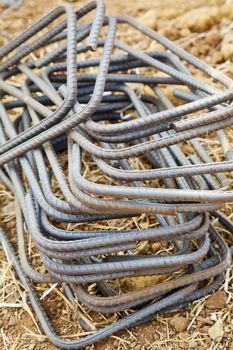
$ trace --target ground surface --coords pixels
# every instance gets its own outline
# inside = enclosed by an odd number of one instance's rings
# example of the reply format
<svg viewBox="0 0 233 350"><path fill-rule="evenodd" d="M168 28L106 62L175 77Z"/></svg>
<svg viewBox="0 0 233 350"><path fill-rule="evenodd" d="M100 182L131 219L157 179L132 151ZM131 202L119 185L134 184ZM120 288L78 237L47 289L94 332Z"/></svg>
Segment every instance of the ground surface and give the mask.
<svg viewBox="0 0 233 350"><path fill-rule="evenodd" d="M162 0L120 0L116 1L106 0L108 14L130 14L137 17L143 22L176 41L186 49L222 70L233 77L233 67L232 60L233 56L232 33L233 5L224 1L212 0ZM128 331L121 332L99 343L88 348L97 350L110 349L225 349L233 350L233 328L232 271L229 271L226 285L214 295L196 302L185 311L170 315L159 316L150 324ZM19 349L38 350L46 349L51 350L57 348L50 344L42 333L36 319L27 303L26 294L18 282L2 250L0 250L0 349L15 350ZM50 9L62 2L57 0L24 0L23 6L10 14L0 18L0 47ZM54 325L60 334L76 337L78 332L76 325L77 313L73 306L68 303L59 286L55 286L52 292L44 298L44 306L54 320ZM1 214L4 224L14 241L15 229L13 197L1 187L0 196L3 207ZM92 324L98 326L109 322L100 315L91 315ZM154 49L149 42L136 43L143 49ZM233 240L227 231L221 230L231 245ZM229 204L225 209L226 213L231 216L233 205ZM49 287L45 286L37 287L38 293L42 294ZM86 1L73 1L74 6L78 7ZM118 316L112 315L113 320ZM214 340L217 334L220 335ZM129 40L134 41L134 37Z"/></svg>

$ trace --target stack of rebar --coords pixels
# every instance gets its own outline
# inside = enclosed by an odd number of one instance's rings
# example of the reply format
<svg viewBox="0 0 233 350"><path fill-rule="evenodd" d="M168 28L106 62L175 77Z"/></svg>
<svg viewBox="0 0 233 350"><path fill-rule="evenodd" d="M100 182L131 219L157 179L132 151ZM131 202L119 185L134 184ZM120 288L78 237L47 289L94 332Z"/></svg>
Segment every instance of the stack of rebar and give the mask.
<svg viewBox="0 0 233 350"><path fill-rule="evenodd" d="M225 128L233 125L233 80L177 46L166 38L132 18L124 16L106 17L104 2L94 0L75 12L70 6L59 6L0 50L0 142L0 180L14 194L16 210L18 256L14 251L5 233L0 230L0 238L10 257L21 281L28 291L31 303L44 331L52 342L61 348L72 349L82 348L118 331L151 320L156 313L163 313L185 307L191 302L218 289L223 280L223 274L231 262L231 250L211 222L211 216L217 217L222 224L232 231L232 222L219 210L225 203L233 200L228 173L233 170L233 153ZM128 309L132 311L126 317L79 340L65 340L57 336L28 278L39 283L61 282L70 299L75 297L91 310L103 313L112 313ZM170 274L169 278L160 283L122 294L109 281L130 277ZM117 32L123 27L140 34L142 40L151 40L160 44L160 51L143 52L117 39ZM130 220L144 214L155 224L145 229L111 229L111 220ZM43 275L31 266L27 254L29 233L47 272ZM144 242L167 242L171 247L170 251L140 253L139 245ZM219 141L223 151L222 161L216 161L204 142L210 135ZM102 224L106 229L86 230L85 225L89 222ZM96 283L98 294L89 294L88 283ZM86 16L94 10L94 21L87 21ZM82 327L88 331L88 325L82 322Z"/></svg>

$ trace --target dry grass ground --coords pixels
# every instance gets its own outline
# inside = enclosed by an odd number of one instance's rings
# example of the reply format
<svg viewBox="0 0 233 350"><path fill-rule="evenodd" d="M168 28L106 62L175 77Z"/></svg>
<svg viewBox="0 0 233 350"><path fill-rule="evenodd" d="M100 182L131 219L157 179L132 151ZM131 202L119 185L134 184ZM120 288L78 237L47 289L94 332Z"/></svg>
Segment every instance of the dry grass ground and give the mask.
<svg viewBox="0 0 233 350"><path fill-rule="evenodd" d="M109 14L130 14L136 16L143 22L176 41L184 48L227 73L233 77L233 66L232 62L233 54L232 35L233 3L217 0L162 0L120 0L116 1L106 0L107 9ZM233 350L233 307L232 270L228 270L226 277L226 283L222 286L221 291L194 303L185 311L170 315L158 316L150 324L121 332L99 343L87 348L96 350L113 349L161 349L165 350L182 349L228 349ZM42 333L36 318L27 302L26 292L19 282L3 250L0 250L0 349L15 350L26 349L30 350L55 349ZM59 285L35 285L36 290L43 300L43 304L48 313L54 321L54 325L60 335L71 338L83 334L83 330L78 326L78 305L74 306L68 301ZM52 8L62 2L58 0L25 0L22 7L5 16L0 16L0 26L1 32L0 47ZM16 243L16 238L13 196L0 185L1 219L3 225L11 235L12 243ZM117 319L120 315L114 314L107 318L101 315L92 313L86 313L90 326L94 329ZM143 215L136 222L132 220L121 220L110 224L121 228L132 227L147 228L151 223L147 216ZM119 34L142 49L154 50L154 45L147 41L141 42L128 31ZM216 160L222 158L221 147L214 138L210 149ZM29 255L34 266L38 266L38 255L32 244L29 244ZM233 239L228 231L215 222L228 242L233 245ZM228 216L233 217L233 204L229 203L224 209ZM74 5L78 7L87 1L73 1ZM233 132L228 130L229 136L233 142ZM91 167L91 163L87 159L86 168ZM139 166L144 167L143 161L139 160ZM121 288L131 288L122 283ZM97 175L92 172L92 180ZM103 182L109 180L102 178Z"/></svg>

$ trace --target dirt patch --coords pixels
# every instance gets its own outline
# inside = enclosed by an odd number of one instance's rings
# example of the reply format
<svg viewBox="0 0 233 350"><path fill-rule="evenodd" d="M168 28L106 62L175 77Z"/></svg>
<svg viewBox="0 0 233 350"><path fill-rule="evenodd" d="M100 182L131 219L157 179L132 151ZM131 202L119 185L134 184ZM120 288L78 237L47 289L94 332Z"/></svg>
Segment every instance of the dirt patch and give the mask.
<svg viewBox="0 0 233 350"><path fill-rule="evenodd" d="M175 41L191 53L216 66L230 76L233 76L233 47L232 43L233 33L232 21L233 17L233 4L215 0L179 0L175 1L167 0L138 0L130 1L120 0L116 1L106 0L107 14L129 14L135 16L144 23ZM195 302L185 311L170 315L158 316L149 324L121 332L99 343L87 348L96 350L125 349L162 349L166 350L175 349L228 349L233 350L232 287L229 283L227 294L223 289L214 295ZM46 337L42 334L40 327L27 302L26 293L18 281L3 252L0 249L0 329L0 349L25 350L40 350L44 349L53 350L57 348L49 343ZM1 47L17 34L29 26L46 12L58 5L62 1L54 0L25 0L22 7L13 12L8 16L0 17L0 26L1 32L0 43ZM73 308L63 296L61 286L56 286L43 303L45 308L50 315L59 334L73 336L79 335L83 332L78 325L77 314ZM2 215L7 230L15 242L15 228L13 198L2 186L0 192L1 203L4 208ZM142 42L138 41L137 36L132 37L130 28L127 32L118 32L121 36L142 49L152 50L156 48L157 43L151 43L149 39ZM90 322L96 327L103 326L109 322L99 314L90 314ZM42 285L35 285L39 296L49 287ZM229 243L233 242L231 234L220 228ZM229 203L225 209L228 215L232 214L233 204ZM73 5L79 7L87 1L73 1ZM161 248L155 245L149 249L155 251ZM221 158L221 150L216 148L215 152ZM118 315L109 315L112 322ZM144 286L148 283L147 279L141 279ZM229 129L229 136L233 139L233 132ZM127 287L135 289L135 284Z"/></svg>

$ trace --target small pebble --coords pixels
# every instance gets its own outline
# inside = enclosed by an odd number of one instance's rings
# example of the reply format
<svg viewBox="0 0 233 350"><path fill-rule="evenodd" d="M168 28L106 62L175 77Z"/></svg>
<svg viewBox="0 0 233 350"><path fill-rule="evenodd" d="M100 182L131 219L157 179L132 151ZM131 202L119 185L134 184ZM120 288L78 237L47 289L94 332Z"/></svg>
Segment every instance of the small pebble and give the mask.
<svg viewBox="0 0 233 350"><path fill-rule="evenodd" d="M204 333L208 333L208 331L210 327L206 325L207 326L203 326L201 329L201 332Z"/></svg>
<svg viewBox="0 0 233 350"><path fill-rule="evenodd" d="M227 300L227 296L225 292L223 291L218 291L210 296L205 302L205 306L209 309L215 310L213 309L219 309L224 308Z"/></svg>
<svg viewBox="0 0 233 350"><path fill-rule="evenodd" d="M159 340L160 338L159 334L155 332L153 335L153 340Z"/></svg>
<svg viewBox="0 0 233 350"><path fill-rule="evenodd" d="M180 332L178 335L179 339L184 340L187 338L187 334L184 332Z"/></svg>
<svg viewBox="0 0 233 350"><path fill-rule="evenodd" d="M136 346L137 346L137 341L133 341L130 345L131 350L132 349Z"/></svg>
<svg viewBox="0 0 233 350"><path fill-rule="evenodd" d="M159 242L155 242L151 244L151 249L153 253L157 252L161 247L161 246Z"/></svg>
<svg viewBox="0 0 233 350"><path fill-rule="evenodd" d="M211 327L209 328L208 332L211 338L216 341L220 341L222 338L224 334L223 325L223 323L222 319L218 319L215 324Z"/></svg>
<svg viewBox="0 0 233 350"><path fill-rule="evenodd" d="M28 346L28 350L34 350L35 348L35 344L31 344Z"/></svg>
<svg viewBox="0 0 233 350"><path fill-rule="evenodd" d="M217 321L217 315L218 314L214 313L210 315L210 320L213 321Z"/></svg>
<svg viewBox="0 0 233 350"><path fill-rule="evenodd" d="M193 349L197 347L197 342L195 340L191 340L189 343L189 348Z"/></svg>
<svg viewBox="0 0 233 350"><path fill-rule="evenodd" d="M187 329L188 323L188 322L186 318L182 316L178 316L178 317L173 318L170 323L174 327L177 332L181 332Z"/></svg>

